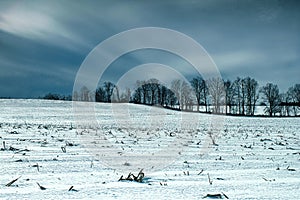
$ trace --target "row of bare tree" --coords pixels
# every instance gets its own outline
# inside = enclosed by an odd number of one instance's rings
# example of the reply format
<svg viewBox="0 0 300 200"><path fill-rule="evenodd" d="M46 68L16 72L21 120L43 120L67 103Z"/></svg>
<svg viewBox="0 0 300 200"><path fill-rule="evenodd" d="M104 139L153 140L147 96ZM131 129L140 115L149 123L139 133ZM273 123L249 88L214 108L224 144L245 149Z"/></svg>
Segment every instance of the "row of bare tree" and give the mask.
<svg viewBox="0 0 300 200"><path fill-rule="evenodd" d="M195 77L189 82L181 80L173 80L169 87L165 86L156 79L151 79L147 81L136 81L136 88L132 91L128 88L122 91L114 84L110 82L104 82L102 86L98 87L96 91L92 92L85 86L78 92L73 92L73 100L84 101L111 102L129 102L150 105L157 105L170 108L189 111L220 113L236 115L255 115L257 104L265 106L264 112L271 117L276 115L285 116L298 115L300 108L300 84L296 84L285 93L280 93L277 84L268 83L260 88L258 82L254 79L249 77L243 78L238 77L233 81L227 80L225 81L220 78L213 78L206 80L200 77Z"/></svg>

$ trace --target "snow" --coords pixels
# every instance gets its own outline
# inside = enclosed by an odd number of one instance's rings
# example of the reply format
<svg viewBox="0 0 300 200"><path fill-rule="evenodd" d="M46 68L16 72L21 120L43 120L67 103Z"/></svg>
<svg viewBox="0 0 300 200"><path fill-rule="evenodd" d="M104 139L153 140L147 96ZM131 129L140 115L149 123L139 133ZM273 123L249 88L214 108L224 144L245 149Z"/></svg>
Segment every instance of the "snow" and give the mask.
<svg viewBox="0 0 300 200"><path fill-rule="evenodd" d="M72 102L39 100L23 100L7 99L0 101L1 108L0 113L0 199L201 199L208 194L225 194L231 199L299 199L300 177L300 127L299 118L267 118L251 117L215 116L203 114L187 113L140 105L126 104L95 104L95 108L98 127L76 127L79 113L73 113ZM143 183L124 181L118 181L121 175L127 176L130 171L137 176L140 168L144 168L145 178ZM219 130L216 134L216 145L212 145L209 133L211 126ZM21 177L9 187L4 186L17 177ZM44 186L47 190L41 190L37 184ZM68 191L71 186L77 191ZM209 184L208 177L213 181ZM64 154L62 147L67 150Z"/></svg>

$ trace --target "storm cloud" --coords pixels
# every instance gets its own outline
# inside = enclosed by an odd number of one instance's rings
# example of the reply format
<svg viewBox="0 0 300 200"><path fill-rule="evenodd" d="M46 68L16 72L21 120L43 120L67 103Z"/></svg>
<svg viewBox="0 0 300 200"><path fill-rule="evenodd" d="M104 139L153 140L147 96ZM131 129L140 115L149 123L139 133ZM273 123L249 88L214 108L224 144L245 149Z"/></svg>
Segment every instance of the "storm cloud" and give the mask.
<svg viewBox="0 0 300 200"><path fill-rule="evenodd" d="M123 31L140 27L162 27L177 30L191 37L203 46L210 55L218 67L224 79L234 79L238 76L250 76L258 80L261 85L270 82L277 83L282 91L299 82L300 24L300 3L296 1L283 1L279 0L267 1L240 1L236 0L188 1L175 0L167 1L59 1L0 1L0 97L38 97L50 92L68 94L72 92L75 76L81 64L90 51L101 42L111 36ZM159 52L146 51L142 53L138 52L125 55L118 61L114 62L106 74L106 78L115 81L124 73L132 67L150 62L154 62L176 66L187 77L192 77L194 72L190 70L184 70L189 67L183 62L177 62L178 58Z"/></svg>

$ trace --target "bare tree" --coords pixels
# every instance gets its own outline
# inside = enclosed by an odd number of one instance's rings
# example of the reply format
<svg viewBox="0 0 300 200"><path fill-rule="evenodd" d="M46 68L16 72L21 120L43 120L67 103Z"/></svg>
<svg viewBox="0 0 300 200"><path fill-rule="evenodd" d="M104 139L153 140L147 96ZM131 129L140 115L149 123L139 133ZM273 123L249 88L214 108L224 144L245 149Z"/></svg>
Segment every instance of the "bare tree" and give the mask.
<svg viewBox="0 0 300 200"><path fill-rule="evenodd" d="M224 96L225 96L224 84L222 79L220 78L212 78L207 81L208 83L208 87L210 96L214 107L213 112L217 113L221 113L221 105L223 105L225 104L225 100Z"/></svg>
<svg viewBox="0 0 300 200"><path fill-rule="evenodd" d="M255 111L255 106L259 97L258 84L256 80L249 77L243 78L237 77L237 78L234 82L232 88L234 91L234 102L236 109L235 113L237 113L240 115L254 115Z"/></svg>
<svg viewBox="0 0 300 200"><path fill-rule="evenodd" d="M156 86L156 98L155 102L156 100L155 104L159 105L164 106L162 103L162 86L164 86L159 83L157 83Z"/></svg>
<svg viewBox="0 0 300 200"><path fill-rule="evenodd" d="M167 98L168 98L167 94L168 90L168 88L163 85L161 85L160 88L160 105L163 106L167 106L168 102Z"/></svg>
<svg viewBox="0 0 300 200"><path fill-rule="evenodd" d="M289 105L290 106L293 108L294 115L297 116L298 112L298 111L300 108L300 84L295 84L294 86L289 88L287 93L288 97Z"/></svg>
<svg viewBox="0 0 300 200"><path fill-rule="evenodd" d="M143 88L139 87L135 90L133 97L133 101L134 103L138 103L138 104L142 103L142 98L143 94L142 89Z"/></svg>
<svg viewBox="0 0 300 200"><path fill-rule="evenodd" d="M255 106L257 101L259 97L258 88L258 84L255 80L248 77L244 79L244 81L245 87L244 85L246 103L246 114L249 115L254 115L255 110Z"/></svg>
<svg viewBox="0 0 300 200"><path fill-rule="evenodd" d="M200 108L199 110L200 105L204 105L205 107L205 112L208 112L208 96L209 94L206 82L205 80L198 76L198 77L192 79L191 84L192 87L195 94L195 99L197 103L197 112L199 112Z"/></svg>
<svg viewBox="0 0 300 200"><path fill-rule="evenodd" d="M95 97L96 102L104 102L105 100L105 92L103 88L102 87L98 87L96 90Z"/></svg>
<svg viewBox="0 0 300 200"><path fill-rule="evenodd" d="M256 80L252 79L251 87L251 91L252 105L253 103L252 108L251 115L254 115L255 113L256 105L259 98L259 89L258 91L259 86L258 82Z"/></svg>
<svg viewBox="0 0 300 200"><path fill-rule="evenodd" d="M175 94L172 90L168 89L166 91L166 104L167 108L169 105L171 108L175 108L175 106L178 101L178 100Z"/></svg>
<svg viewBox="0 0 300 200"><path fill-rule="evenodd" d="M283 102L285 113L288 117L289 116L291 115L291 105L290 107L291 98L292 98L289 90L284 94L283 98Z"/></svg>
<svg viewBox="0 0 300 200"><path fill-rule="evenodd" d="M79 95L77 91L74 91L72 97L72 101L79 101L80 100Z"/></svg>
<svg viewBox="0 0 300 200"><path fill-rule="evenodd" d="M116 85L114 85L113 92L112 91L111 101L114 102L120 102L120 94L119 87Z"/></svg>
<svg viewBox="0 0 300 200"><path fill-rule="evenodd" d="M127 102L127 103L131 101L131 92L130 88L126 88L125 91L122 92L120 96L120 102L124 102L123 103Z"/></svg>
<svg viewBox="0 0 300 200"><path fill-rule="evenodd" d="M208 103L209 91L205 80L202 80L201 83L201 87L203 92L202 93L203 105L204 103L205 108L205 112L208 112L208 107L209 101Z"/></svg>
<svg viewBox="0 0 300 200"><path fill-rule="evenodd" d="M171 85L171 89L175 94L176 98L177 97L179 105L179 109L184 110L192 109L191 108L193 103L192 96L191 97L192 90L188 83L184 81L178 79L173 81L172 81Z"/></svg>
<svg viewBox="0 0 300 200"><path fill-rule="evenodd" d="M279 105L276 110L274 114L279 113L280 116L284 116L285 114L284 103L283 103L285 98L285 94L284 93L280 93L279 96Z"/></svg>
<svg viewBox="0 0 300 200"><path fill-rule="evenodd" d="M188 83L184 81L182 81L181 86L181 95L182 105L185 106L185 109L182 107L184 110L192 110L193 105L192 90L192 89Z"/></svg>
<svg viewBox="0 0 300 200"><path fill-rule="evenodd" d="M279 93L279 90L277 85L271 83L267 83L266 85L261 88L261 90L260 90L263 95L266 104L267 104L265 109L265 113L269 114L269 116L274 116L280 109L280 105L281 101Z"/></svg>
<svg viewBox="0 0 300 200"><path fill-rule="evenodd" d="M181 99L180 88L181 82L178 78L177 80L173 80L171 84L171 89L174 93L177 99L177 103L176 101L175 104L178 103L179 105L179 109L182 109L182 105L180 105Z"/></svg>
<svg viewBox="0 0 300 200"><path fill-rule="evenodd" d="M83 86L80 91L80 100L83 101L89 101L90 99L90 94L89 96L90 90L85 86Z"/></svg>
<svg viewBox="0 0 300 200"><path fill-rule="evenodd" d="M202 78L198 76L198 77L192 79L191 81L191 85L195 94L196 99L197 103L197 112L199 112L199 108L201 103L201 99L202 87L202 80L203 80Z"/></svg>
<svg viewBox="0 0 300 200"><path fill-rule="evenodd" d="M225 96L225 104L226 108L224 109L226 110L225 113L228 114L228 113L230 114L232 110L232 106L234 105L234 84L229 80L228 80L224 82Z"/></svg>
<svg viewBox="0 0 300 200"><path fill-rule="evenodd" d="M240 114L242 113L241 104L242 106L241 101L242 98L241 95L242 97L241 92L241 78L237 77L237 79L235 80L233 84L234 84L233 88L234 86L235 103L236 107L236 113Z"/></svg>
<svg viewBox="0 0 300 200"><path fill-rule="evenodd" d="M157 103L156 99L157 101L156 97L158 97L159 96L155 94L160 92L158 92L159 88L158 85L159 81L158 80L153 78L154 79L150 79L146 85L147 85L147 89L150 93L150 100L149 104L153 105Z"/></svg>
<svg viewBox="0 0 300 200"><path fill-rule="evenodd" d="M242 113L240 114L245 115L245 110L246 94L246 88L245 79L241 79L240 85L241 97L241 103Z"/></svg>
<svg viewBox="0 0 300 200"><path fill-rule="evenodd" d="M142 99L142 103L144 104L147 104L147 97L148 89L145 81L138 81L137 84L140 89L141 87L141 91L142 97L141 95Z"/></svg>
<svg viewBox="0 0 300 200"><path fill-rule="evenodd" d="M111 100L114 88L115 88L115 86L112 82L106 81L105 83L104 81L103 88L105 92L105 101L107 102L111 102Z"/></svg>

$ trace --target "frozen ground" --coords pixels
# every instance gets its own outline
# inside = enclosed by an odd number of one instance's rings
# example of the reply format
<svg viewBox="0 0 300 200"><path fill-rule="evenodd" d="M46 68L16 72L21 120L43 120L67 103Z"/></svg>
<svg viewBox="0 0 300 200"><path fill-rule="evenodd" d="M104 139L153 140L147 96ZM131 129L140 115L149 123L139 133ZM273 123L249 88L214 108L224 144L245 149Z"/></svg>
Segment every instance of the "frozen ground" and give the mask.
<svg viewBox="0 0 300 200"><path fill-rule="evenodd" d="M300 179L300 124L299 118L259 118L233 117L215 118L210 115L190 113L183 113L138 105L117 104L112 114L110 104L96 104L96 115L99 125L97 129L93 127L81 129L76 129L76 122L72 115L72 102L33 100L11 100L0 100L0 199L201 199L208 194L225 194L231 199L299 199ZM137 174L140 167L144 168L145 178L143 183L118 181L121 175L126 175L130 172ZM209 136L209 128L211 123L217 123L220 131L216 138L217 145L213 145ZM10 186L5 185L17 177L21 177ZM153 154L157 163L147 157ZM47 189L41 191L37 183ZM68 191L72 185L75 191ZM178 142L174 142L175 138L179 138ZM209 183L208 175L213 183ZM104 137L108 140L98 140ZM168 143L173 145L168 148ZM167 149L160 151L156 149ZM169 151L170 157L166 155Z"/></svg>

